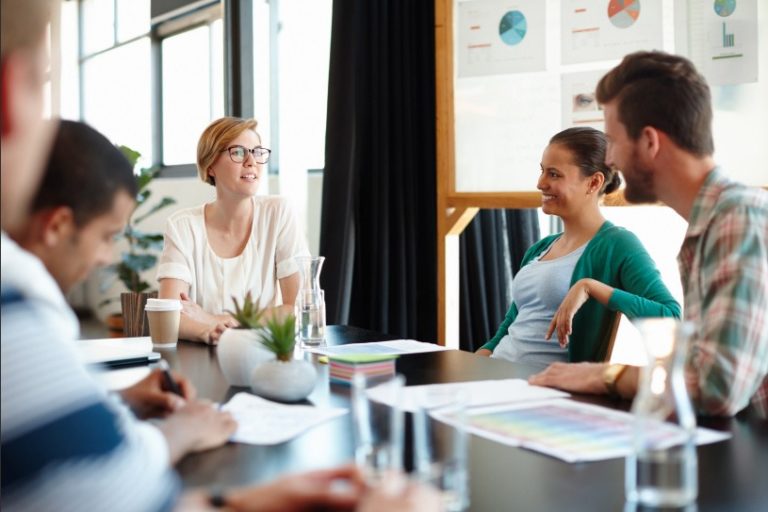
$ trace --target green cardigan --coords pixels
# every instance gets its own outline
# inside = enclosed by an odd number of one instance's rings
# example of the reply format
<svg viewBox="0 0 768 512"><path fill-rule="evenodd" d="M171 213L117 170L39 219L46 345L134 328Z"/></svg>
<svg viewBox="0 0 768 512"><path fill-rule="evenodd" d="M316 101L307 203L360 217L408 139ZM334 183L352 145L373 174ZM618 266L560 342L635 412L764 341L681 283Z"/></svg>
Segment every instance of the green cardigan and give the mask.
<svg viewBox="0 0 768 512"><path fill-rule="evenodd" d="M611 327L617 314L621 312L631 319L642 317L681 317L681 308L663 283L653 261L637 237L631 232L606 221L588 244L575 266L570 282L571 286L582 278L591 278L615 288L606 307L591 297L574 316L568 349L568 362L605 361ZM514 301L495 336L481 348L493 351L500 341L508 332L518 313L517 307ZM546 250L561 234L556 234L545 238L531 246L524 256L521 266L525 266Z"/></svg>

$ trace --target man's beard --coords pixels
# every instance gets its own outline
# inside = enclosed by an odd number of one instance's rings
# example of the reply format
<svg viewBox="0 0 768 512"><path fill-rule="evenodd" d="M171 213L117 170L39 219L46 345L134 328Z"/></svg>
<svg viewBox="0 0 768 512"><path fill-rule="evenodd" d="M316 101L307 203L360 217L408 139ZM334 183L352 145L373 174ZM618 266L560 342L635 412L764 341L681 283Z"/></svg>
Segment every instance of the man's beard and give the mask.
<svg viewBox="0 0 768 512"><path fill-rule="evenodd" d="M638 166L630 167L631 171L622 170L622 174L626 182L626 187L624 191L625 198L628 202L635 203L654 203L658 201L653 182L653 173L646 168ZM637 161L636 155L633 154L631 161Z"/></svg>

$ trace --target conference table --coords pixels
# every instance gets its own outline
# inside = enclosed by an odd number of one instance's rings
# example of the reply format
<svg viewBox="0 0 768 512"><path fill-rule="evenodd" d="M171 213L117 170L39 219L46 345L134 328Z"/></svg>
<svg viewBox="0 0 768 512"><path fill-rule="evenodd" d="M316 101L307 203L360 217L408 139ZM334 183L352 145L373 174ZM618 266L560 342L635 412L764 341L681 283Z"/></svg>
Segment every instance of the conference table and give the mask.
<svg viewBox="0 0 768 512"><path fill-rule="evenodd" d="M532 451L505 445L475 436L469 436L470 511L608 511L635 510L624 503L624 459L597 462L569 463ZM314 427L290 441L272 446L258 446L235 443L184 458L176 467L185 487L223 488L269 481L285 473L330 467L350 462L354 452L351 415L347 414ZM686 510L734 512L768 510L768 422L748 408L733 419L699 418L699 425L732 433L732 439L698 447L699 473L699 496L697 506ZM526 378L541 368L489 359L466 352L452 350L399 356L396 371L406 376L406 385L516 378ZM222 403L246 388L231 388L221 373L217 360L216 348L181 341L176 349L162 351L162 355L176 371L180 371L194 383L200 396ZM318 383L308 402L320 406L349 407L349 387L329 385L327 365L319 363L316 355L304 353L304 357L314 362L318 370ZM367 330L345 326L328 326L326 336L327 345L386 340L392 338ZM573 395L571 399L627 410L630 402L603 397Z"/></svg>

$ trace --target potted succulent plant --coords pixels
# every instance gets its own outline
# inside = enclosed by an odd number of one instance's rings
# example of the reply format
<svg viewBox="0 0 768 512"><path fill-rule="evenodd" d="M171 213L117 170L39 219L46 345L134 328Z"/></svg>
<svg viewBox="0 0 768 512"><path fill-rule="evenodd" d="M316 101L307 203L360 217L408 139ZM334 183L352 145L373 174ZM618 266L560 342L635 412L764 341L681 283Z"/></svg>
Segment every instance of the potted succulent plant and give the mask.
<svg viewBox="0 0 768 512"><path fill-rule="evenodd" d="M274 315L266 321L263 329L257 331L257 335L262 345L276 356L276 360L262 363L253 370L251 376L251 387L254 393L266 398L289 402L305 399L314 390L317 374L313 365L307 361L293 358L294 347L296 342L295 317L292 313L284 316Z"/></svg>
<svg viewBox="0 0 768 512"><path fill-rule="evenodd" d="M254 368L263 362L275 359L275 354L260 344L257 332L262 329L261 321L263 313L252 299L252 295L248 291L241 306L236 298L232 298L236 311L227 311L238 323L238 327L229 329L222 334L218 344L217 356L220 367L228 383L232 386L246 387L250 385L250 377Z"/></svg>
<svg viewBox="0 0 768 512"><path fill-rule="evenodd" d="M163 197L156 203L137 216L136 212L152 197L148 186L159 173L159 168L141 168L136 175L138 190L136 206L121 236L127 243L127 251L122 252L119 261L106 269L123 284L127 291L120 294L124 336L145 336L149 334L144 306L148 298L157 296L157 292L150 289L151 285L141 277L141 273L151 269L157 264L157 253L163 247L163 233L145 233L136 226L148 217L176 202L172 197ZM136 166L141 154L126 146L120 146L119 148L132 165ZM106 320L111 329L117 321L114 314ZM106 289L114 280L103 283L102 288ZM101 305L111 302L114 298L104 300Z"/></svg>

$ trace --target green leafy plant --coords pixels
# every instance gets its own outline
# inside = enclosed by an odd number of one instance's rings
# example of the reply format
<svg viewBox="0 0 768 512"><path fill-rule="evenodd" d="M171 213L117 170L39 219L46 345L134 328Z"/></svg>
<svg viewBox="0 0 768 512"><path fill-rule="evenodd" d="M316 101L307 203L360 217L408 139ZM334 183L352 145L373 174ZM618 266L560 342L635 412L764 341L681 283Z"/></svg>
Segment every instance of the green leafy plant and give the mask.
<svg viewBox="0 0 768 512"><path fill-rule="evenodd" d="M163 197L146 211L137 217L136 212L151 198L151 191L148 186L161 170L156 167L150 168L141 168L136 175L138 190L136 201L136 207L131 215L123 232L120 237L126 240L128 247L127 251L121 253L120 260L108 268L124 285L129 291L139 293L147 291L152 287L148 282L141 278L141 272L151 269L157 264L158 258L157 254L163 247L163 233L142 232L136 226L150 216L176 202L172 197ZM140 153L126 146L118 146L121 151L131 164L135 167L140 157ZM115 299L107 299L102 304L110 302ZM107 283L105 288L111 284Z"/></svg>
<svg viewBox="0 0 768 512"><path fill-rule="evenodd" d="M259 340L266 349L274 353L279 361L287 362L292 360L294 348L296 342L295 323L296 319L294 314L288 314L281 318L277 314L267 320L262 330L258 331L257 335Z"/></svg>
<svg viewBox="0 0 768 512"><path fill-rule="evenodd" d="M235 312L227 311L239 324L237 328L242 329L256 329L261 327L261 319L263 315L263 311L258 308L256 303L252 299L251 291L249 291L244 298L242 308L239 304L237 299L233 296L232 298L235 308Z"/></svg>

